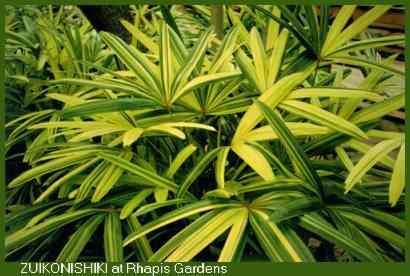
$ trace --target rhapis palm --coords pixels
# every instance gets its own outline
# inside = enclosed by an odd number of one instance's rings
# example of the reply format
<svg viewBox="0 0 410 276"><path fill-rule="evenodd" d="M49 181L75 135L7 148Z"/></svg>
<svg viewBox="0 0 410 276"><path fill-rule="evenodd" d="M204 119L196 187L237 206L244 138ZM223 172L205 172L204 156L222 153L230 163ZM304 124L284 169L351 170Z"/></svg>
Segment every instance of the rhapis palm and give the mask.
<svg viewBox="0 0 410 276"><path fill-rule="evenodd" d="M404 133L383 130L378 123L381 118L404 107L404 90L397 87L394 95L385 94L383 84L390 78L403 78L404 73L392 66L396 56L375 60L363 58L366 50L404 43L404 35L361 39L359 35L391 7L378 5L351 22L355 6L343 6L330 24L327 7L300 6L296 7L279 6L233 7L225 7L224 36L217 37L211 28L205 30L194 14L195 9L210 21L208 7L194 7L190 14L171 9L178 32L160 20L147 21L142 7L136 14L138 23L122 22L134 37L130 46L111 33L100 33L100 51L107 57L99 62L71 56L75 64L87 66L87 70L71 77L50 77L41 83L49 88L42 99L54 104L54 108L29 113L9 122L8 147L25 140L27 147L22 160L32 167L8 183L9 211L6 221L7 229L6 249L10 259L37 258L37 249L54 243L64 229L73 233L59 250L58 261L72 261L94 256L86 246L97 250L96 236L103 235L104 258L108 261L121 261L130 259L154 261L180 261L199 260L202 252L219 261L239 261L254 257L281 262L320 261L306 242L313 237L342 249L345 255L356 261L395 261L403 259L405 224L402 218L404 179ZM349 66L362 68L365 74L357 88L349 88L342 83L350 73ZM194 38L188 23L203 31ZM257 23L249 27L249 17ZM20 211L18 205L27 206Z"/></svg>

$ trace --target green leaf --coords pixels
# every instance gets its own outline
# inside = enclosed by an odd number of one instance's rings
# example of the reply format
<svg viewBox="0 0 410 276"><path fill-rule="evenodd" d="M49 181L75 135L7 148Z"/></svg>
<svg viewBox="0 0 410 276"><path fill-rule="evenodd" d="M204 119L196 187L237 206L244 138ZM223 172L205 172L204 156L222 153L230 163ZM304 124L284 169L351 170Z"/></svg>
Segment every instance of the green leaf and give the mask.
<svg viewBox="0 0 410 276"><path fill-rule="evenodd" d="M306 103L299 101L287 100L280 104L279 107L289 112L308 119L313 121L319 124L326 126L330 128L360 139L367 139L366 134L359 128L357 126L342 118L314 105Z"/></svg>
<svg viewBox="0 0 410 276"><path fill-rule="evenodd" d="M209 212L201 216L192 223L190 224L175 235L164 244L153 254L149 260L151 262L161 262L183 242L186 239L194 233L211 219L217 215L222 210L217 209Z"/></svg>
<svg viewBox="0 0 410 276"><path fill-rule="evenodd" d="M47 210L47 208L52 207L61 203L65 203L60 200L56 200L52 202L41 203L34 205L21 205L25 207L18 210L14 210L14 211L6 214L4 222L8 225L7 233L11 233L15 229L25 226L31 218L36 216L42 212Z"/></svg>
<svg viewBox="0 0 410 276"><path fill-rule="evenodd" d="M372 91L363 90L359 89L336 88L320 87L315 87L311 88L302 88L295 90L289 95L288 99L294 99L305 98L318 97L341 98L364 98L376 101L385 99L384 97Z"/></svg>
<svg viewBox="0 0 410 276"><path fill-rule="evenodd" d="M140 128L132 128L124 133L122 138L124 147L129 146L136 142L142 134L144 131L144 129Z"/></svg>
<svg viewBox="0 0 410 276"><path fill-rule="evenodd" d="M284 245L289 244L287 250L290 250L290 248L294 248L293 249L296 254L294 254L296 258L296 256L301 259L303 263L310 262L315 262L315 259L312 254L311 250L304 242L295 231L294 231L292 226L287 224L278 224L277 227L280 232L278 232L278 235L282 234L283 235L282 240L283 240L282 244Z"/></svg>
<svg viewBox="0 0 410 276"><path fill-rule="evenodd" d="M91 202L95 203L100 201L101 199L107 195L117 182L120 178L124 171L122 167L112 164L104 171L104 174L97 185L94 193L91 199ZM121 156L120 157L125 159L126 161L130 160L132 156L132 152L128 152L124 154L119 155Z"/></svg>
<svg viewBox="0 0 410 276"><path fill-rule="evenodd" d="M204 124L197 123L191 122L170 122L166 123L163 123L157 126L164 126L175 127L179 127L196 128L203 129L211 131L216 131L214 127Z"/></svg>
<svg viewBox="0 0 410 276"><path fill-rule="evenodd" d="M120 157L111 154L101 153L100 156L104 159L120 167L129 172L138 176L149 184L158 187L164 188L175 192L177 188L176 184L171 181L152 172L132 163Z"/></svg>
<svg viewBox="0 0 410 276"><path fill-rule="evenodd" d="M124 257L123 258L122 236L122 232L121 221L118 213L111 212L105 216L104 235L104 248L105 258L107 262L122 262Z"/></svg>
<svg viewBox="0 0 410 276"><path fill-rule="evenodd" d="M179 99L187 93L197 88L214 83L215 82L220 82L236 78L242 75L240 74L242 73L235 71L231 72L225 72L217 73L206 75L196 77L186 83L182 88L175 92L175 93L172 99L172 103Z"/></svg>
<svg viewBox="0 0 410 276"><path fill-rule="evenodd" d="M88 242L100 224L104 220L105 215L96 215L87 220L84 224L80 226L76 232L72 234L69 240L59 254L56 260L58 262L75 262L78 258Z"/></svg>
<svg viewBox="0 0 410 276"><path fill-rule="evenodd" d="M264 222L260 220L260 218L256 216L251 213L250 218L250 224L254 232L257 239L263 250L270 260L274 262L279 262L284 261L284 259L281 255L279 250L278 249L279 245L277 241L273 238L274 236L266 230L266 226Z"/></svg>
<svg viewBox="0 0 410 276"><path fill-rule="evenodd" d="M312 211L315 211L323 207L320 201L314 198L303 197L305 198L300 198L283 204L276 208L269 218L272 222L277 223L308 213Z"/></svg>
<svg viewBox="0 0 410 276"><path fill-rule="evenodd" d="M207 199L209 200L202 200L185 206L176 210L169 212L162 216L144 225L137 231L129 235L126 238L123 243L123 246L125 246L137 239L157 229L172 223L199 213L219 208L235 207L239 207L241 204L234 201L224 200L220 200L212 199L214 200Z"/></svg>
<svg viewBox="0 0 410 276"><path fill-rule="evenodd" d="M257 210L251 212L250 218L250 222L258 240L264 251L271 260L277 262L300 262L304 261L302 253L297 251L297 247L293 243L285 234L282 228L269 220L269 216L265 212Z"/></svg>
<svg viewBox="0 0 410 276"><path fill-rule="evenodd" d="M345 187L345 192L350 191L354 186L368 171L371 168L384 157L393 150L401 145L402 141L401 139L394 139L392 140L386 140L379 143L375 146L370 149L359 161L350 172L348 176L345 181L346 186Z"/></svg>
<svg viewBox="0 0 410 276"><path fill-rule="evenodd" d="M270 88L276 81L283 61L284 55L286 51L286 47L288 39L289 33L286 29L283 29L275 42L273 50L271 56L269 57L268 64L269 66L267 70L268 74L267 79L267 88Z"/></svg>
<svg viewBox="0 0 410 276"><path fill-rule="evenodd" d="M133 216L140 216L147 213L151 212L159 208L165 207L177 204L180 204L188 202L187 200L181 199L173 199L171 200L164 201L162 202L158 202L147 204L144 205L137 209L133 214Z"/></svg>
<svg viewBox="0 0 410 276"><path fill-rule="evenodd" d="M174 79L173 71L172 66L172 50L170 42L168 25L165 23L163 23L161 28L160 37L160 60L161 76L163 92L163 104L168 105L169 101L171 98L171 86Z"/></svg>
<svg viewBox="0 0 410 276"><path fill-rule="evenodd" d="M49 216L55 211L60 208L64 206L70 205L70 202L65 202L53 206L32 217L27 223L24 227L28 228L32 227L40 222Z"/></svg>
<svg viewBox="0 0 410 276"><path fill-rule="evenodd" d="M105 127L105 128L90 130L82 132L72 137L72 138L68 141L73 143L85 141L98 136L102 136L115 133L122 132L124 131L124 127Z"/></svg>
<svg viewBox="0 0 410 276"><path fill-rule="evenodd" d="M266 59L265 50L263 46L262 40L256 27L251 28L249 43L251 52L252 54L254 65L254 71L256 78L256 83L259 90L262 94L266 89L265 70L265 65Z"/></svg>
<svg viewBox="0 0 410 276"><path fill-rule="evenodd" d="M404 190L405 186L405 144L404 142L401 146L399 153L395 162L394 168L390 183L389 190L389 202L393 208L396 205L399 199L401 194Z"/></svg>
<svg viewBox="0 0 410 276"><path fill-rule="evenodd" d="M153 191L150 189L145 189L138 193L131 199L125 204L121 210L120 217L121 220L127 218L147 197L151 195Z"/></svg>
<svg viewBox="0 0 410 276"><path fill-rule="evenodd" d="M125 20L120 20L121 24L132 34L133 38L137 39L140 42L148 49L154 54L158 55L159 51L158 45L148 36L143 32L139 30L139 28L133 25L127 21Z"/></svg>
<svg viewBox="0 0 410 276"><path fill-rule="evenodd" d="M195 145L191 144L181 150L173 160L164 175L167 178L172 178L184 162L195 152L197 148Z"/></svg>
<svg viewBox="0 0 410 276"><path fill-rule="evenodd" d="M160 188L156 189L155 189L154 193L154 197L156 201L157 203L158 201L158 203L166 201L168 197L168 190Z"/></svg>
<svg viewBox="0 0 410 276"><path fill-rule="evenodd" d="M140 257L139 260L142 261L147 261L152 257L153 253L153 251L149 242L149 241L146 236L144 236L134 241L135 246L138 251L137 253ZM128 233L131 233L137 231L141 226L141 225L137 219L133 216L129 216L127 219L127 224L128 222L129 229Z"/></svg>
<svg viewBox="0 0 410 276"><path fill-rule="evenodd" d="M303 181L299 179L295 178L288 178L277 176L274 180L266 181L256 181L245 185L239 188L237 188L236 193L239 194L258 191L263 190L274 190L291 189L295 189L299 188L300 185L303 185Z"/></svg>
<svg viewBox="0 0 410 276"><path fill-rule="evenodd" d="M258 143L249 143L252 145L262 153L264 154L264 155L272 165L278 169L283 175L289 177L293 177L293 175L278 157L267 147L265 147Z"/></svg>
<svg viewBox="0 0 410 276"><path fill-rule="evenodd" d="M38 48L38 43L37 45L33 43L30 39L26 38L25 36L18 32L6 30L5 32L5 36L7 40L12 40L16 41L29 48L35 49Z"/></svg>
<svg viewBox="0 0 410 276"><path fill-rule="evenodd" d="M90 172L85 178L80 185L80 186L77 191L76 196L75 203L79 203L89 196L90 193L93 187L95 187L100 179L105 175L103 174L108 175L105 173L109 165L106 161L102 161Z"/></svg>
<svg viewBox="0 0 410 276"><path fill-rule="evenodd" d="M323 196L322 185L319 177L314 169L313 169L309 159L297 141L286 126L282 119L277 115L266 105L258 101L255 101L256 104L261 111L272 128L277 134L282 144L284 145L289 156L304 178L312 187L318 191L320 196Z"/></svg>
<svg viewBox="0 0 410 276"><path fill-rule="evenodd" d="M326 59L332 62L337 63L355 66L361 67L365 67L377 70L381 70L387 73L391 73L398 76L399 77L404 77L405 73L402 71L391 66L389 66L379 63L371 61L370 60L361 58L343 55L338 56L334 55Z"/></svg>
<svg viewBox="0 0 410 276"><path fill-rule="evenodd" d="M180 198L184 198L185 195L189 188L193 183L200 175L213 160L217 155L221 148L216 148L205 154L205 155L197 164L186 177L184 182L179 186L177 193L177 197Z"/></svg>
<svg viewBox="0 0 410 276"><path fill-rule="evenodd" d="M394 96L387 99L378 103L372 104L372 105L361 110L356 113L351 117L351 121L355 123L365 122L368 121L380 118L405 106L405 94L400 94L395 96Z"/></svg>
<svg viewBox="0 0 410 276"><path fill-rule="evenodd" d="M74 177L90 167L90 166L94 165L98 160L99 162L99 158L95 158L79 166L63 176L49 186L34 202L34 204L38 204L44 200L51 194L63 185L66 184L67 181L73 177Z"/></svg>
<svg viewBox="0 0 410 276"><path fill-rule="evenodd" d="M262 153L250 145L243 143L239 143L241 144L236 143L231 147L233 151L253 169L259 175L265 180L269 181L274 179L274 174L271 167L269 163Z"/></svg>
<svg viewBox="0 0 410 276"><path fill-rule="evenodd" d="M328 54L328 56L344 54L356 51L365 50L372 48L378 48L385 47L391 45L397 45L404 44L405 40L405 36L403 35L391 35L391 36L372 38L368 39L360 40L359 41L350 43L343 47L341 47L335 50Z"/></svg>
<svg viewBox="0 0 410 276"><path fill-rule="evenodd" d="M259 96L258 100L264 103L268 106L273 109L284 100L286 99L293 89L304 81L308 76L314 68L310 65L305 71L298 73L291 74L287 76L282 78L260 96ZM232 147L235 143L239 143L243 142L243 137L257 125L263 118L262 113L254 103L253 105L248 108L246 112L242 117L238 125L235 133L231 143Z"/></svg>
<svg viewBox="0 0 410 276"><path fill-rule="evenodd" d="M372 146L366 143L361 142L355 139L350 139L344 144L359 152L365 154L371 150ZM390 157L387 155L386 155L379 160L380 164L381 164L389 168L393 168L394 166L394 160Z"/></svg>
<svg viewBox="0 0 410 276"><path fill-rule="evenodd" d="M151 132L159 132L166 133L166 134L174 136L180 139L185 139L186 137L186 135L180 130L176 128L170 126L164 125L158 125L156 126L152 126L146 129L145 130L146 133Z"/></svg>
<svg viewBox="0 0 410 276"><path fill-rule="evenodd" d="M66 78L62 79L48 81L49 84L68 84L91 87L95 89L107 89L118 92L124 92L128 95L134 95L140 97L149 99L155 102L159 101L153 96L147 93L145 88L129 81L121 81L113 78L109 79L89 80L81 79ZM62 101L61 95L57 98L54 94L52 97Z"/></svg>
<svg viewBox="0 0 410 276"><path fill-rule="evenodd" d="M324 45L326 38L328 34L329 28L330 6L326 4L322 4L321 6L320 4L319 19L319 39L320 53L321 53L323 45Z"/></svg>
<svg viewBox="0 0 410 276"><path fill-rule="evenodd" d="M144 54L140 52L131 46L127 45L124 41L112 34L105 32L101 32L100 34L105 43L112 49L124 64L138 76L139 76L146 86L154 91L161 91L159 83L159 78L154 65L146 58Z"/></svg>
<svg viewBox="0 0 410 276"><path fill-rule="evenodd" d="M276 21L271 19L268 24L266 38L266 42L265 46L266 50L269 50L276 47L273 46L278 37L279 36L280 26ZM276 16L276 17L280 18L280 14L281 14L280 10L277 6L273 6L272 9L272 15Z"/></svg>
<svg viewBox="0 0 410 276"><path fill-rule="evenodd" d="M34 167L24 172L20 175L11 181L8 186L10 188L14 188L18 187L31 180L52 172L57 171L76 164L81 162L87 159L89 159L91 154L87 152L78 153L65 157L55 159Z"/></svg>
<svg viewBox="0 0 410 276"><path fill-rule="evenodd" d="M173 96L185 85L192 73L199 64L203 58L206 52L207 46L212 38L212 34L211 30L206 30L201 36L198 40L195 46L189 56L189 57L181 68L177 73L172 83L172 87L171 90Z"/></svg>
<svg viewBox="0 0 410 276"><path fill-rule="evenodd" d="M308 137L320 136L331 133L331 129L328 128L309 123L301 123L289 122L285 124L286 126L295 137L305 136ZM248 133L244 138L248 142L270 140L278 139L278 136L268 124L267 126L263 126L255 129Z"/></svg>
<svg viewBox="0 0 410 276"><path fill-rule="evenodd" d="M227 33L222 42L222 46L219 48L217 53L213 58L212 62L209 68L208 74L212 74L221 71L225 66L231 62L232 55L234 51L238 48L237 40L240 32L239 27L235 26Z"/></svg>
<svg viewBox="0 0 410 276"><path fill-rule="evenodd" d="M363 247L355 241L347 237L341 233L331 225L322 220L318 219L318 217L310 214L306 214L300 218L299 225L309 231L318 235L324 239L345 249L349 253L363 261L376 261L377 257L374 254Z"/></svg>
<svg viewBox="0 0 410 276"><path fill-rule="evenodd" d="M255 67L252 63L252 60L247 56L243 50L239 49L235 52L235 59L241 71L251 85L261 93L265 92L264 91L263 88L259 82L256 73Z"/></svg>
<svg viewBox="0 0 410 276"><path fill-rule="evenodd" d="M255 9L261 12L266 16L274 20L287 29L292 33L309 52L315 54L315 50L312 44L308 39L305 33L304 29L292 13L285 6L281 5L280 7L282 14L287 20L285 20L274 15L265 9L255 5Z"/></svg>
<svg viewBox="0 0 410 276"><path fill-rule="evenodd" d="M365 212L365 215L374 220L382 224L386 225L397 232L398 232L404 235L406 232L406 222L404 218L400 218L398 217L394 214L389 214L389 213L385 211L381 211L371 208L373 209L369 209L369 212Z"/></svg>
<svg viewBox="0 0 410 276"><path fill-rule="evenodd" d="M231 262L237 253L241 242L245 239L244 235L246 228L248 220L248 211L246 208L242 208L240 215L236 219L236 220L232 226L224 245L218 259L218 262Z"/></svg>
<svg viewBox="0 0 410 276"><path fill-rule="evenodd" d="M353 169L354 165L352 161L347 153L342 146L339 146L335 148L335 151L338 156L339 159L344 165L349 172Z"/></svg>
<svg viewBox="0 0 410 276"><path fill-rule="evenodd" d="M46 220L45 221L34 226L29 228L23 228L10 234L6 236L5 241L5 249L8 255L17 250L50 233L61 228L66 225L70 223L95 213L97 211L93 209L83 209L55 216Z"/></svg>
<svg viewBox="0 0 410 276"><path fill-rule="evenodd" d="M146 108L151 109L157 106L151 101L146 99L136 98L121 98L119 99L110 99L88 102L74 106L62 109L61 113L64 118L69 118L83 116L87 116L104 113L121 111L132 110L140 110Z"/></svg>
<svg viewBox="0 0 410 276"><path fill-rule="evenodd" d="M332 210L328 210L329 217L331 218L333 223L338 230L349 239L353 239L367 250L373 254L376 259L380 262L384 262L385 260L382 254L383 250L368 236L359 229L354 223L350 221L339 213Z"/></svg>
<svg viewBox="0 0 410 276"><path fill-rule="evenodd" d="M348 212L341 212L341 215L352 221L352 222L356 224L365 231L382 239L389 242L398 247L405 250L405 241L404 236L401 236L391 231L387 228L377 223L373 220L363 217L363 216Z"/></svg>
<svg viewBox="0 0 410 276"><path fill-rule="evenodd" d="M340 33L330 46L330 49L335 49L352 39L363 31L367 29L369 25L373 23L388 10L392 7L389 5L377 5L361 16Z"/></svg>
<svg viewBox="0 0 410 276"><path fill-rule="evenodd" d="M236 221L242 216L242 213L247 212L245 208L231 208L221 212L210 220L204 225L193 233L186 239L179 246L166 260L168 262L185 261L189 261L199 253L207 246L226 231Z"/></svg>
<svg viewBox="0 0 410 276"><path fill-rule="evenodd" d="M319 53L321 45L319 44L321 43L320 38L321 33L320 31L317 13L316 11L316 7L313 5L303 5L306 14L307 15L305 15L308 26L309 33L312 45L314 48L316 53Z"/></svg>
<svg viewBox="0 0 410 276"><path fill-rule="evenodd" d="M230 147L222 147L224 148L220 151L219 152L217 157L217 161L215 165L215 175L217 183L218 188L224 189L225 179L225 168L227 160L228 155L230 150Z"/></svg>
<svg viewBox="0 0 410 276"><path fill-rule="evenodd" d="M335 42L338 38L338 37L343 30L356 9L356 5L343 5L336 16L333 22L328 31L325 42L322 48L321 55L322 57L326 55L328 52L332 50Z"/></svg>

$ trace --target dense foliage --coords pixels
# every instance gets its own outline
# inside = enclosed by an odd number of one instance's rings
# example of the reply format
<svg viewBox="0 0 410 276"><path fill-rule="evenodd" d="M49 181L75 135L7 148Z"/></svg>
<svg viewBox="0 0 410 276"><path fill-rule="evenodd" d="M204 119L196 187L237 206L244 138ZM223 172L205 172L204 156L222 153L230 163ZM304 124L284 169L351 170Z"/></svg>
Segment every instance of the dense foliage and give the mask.
<svg viewBox="0 0 410 276"><path fill-rule="evenodd" d="M97 33L77 8L72 6L42 7L7 7L6 28L6 140L7 173L6 248L8 260L56 260L60 261L91 260L185 261L194 260L226 261L267 260L276 262L325 261L402 261L405 255L404 180L404 104L403 71L394 64L398 55L384 56L377 51L380 47L404 44L404 35L376 37L365 30L388 10L391 6L374 6L355 20L350 19L356 6L342 6L335 18L330 19L328 6L225 6L223 26L211 26L211 8L204 6L130 6L135 22L122 21L123 26L133 35L129 45L113 33ZM216 36L213 28L219 28L224 37ZM360 80L352 84L352 77Z"/></svg>

